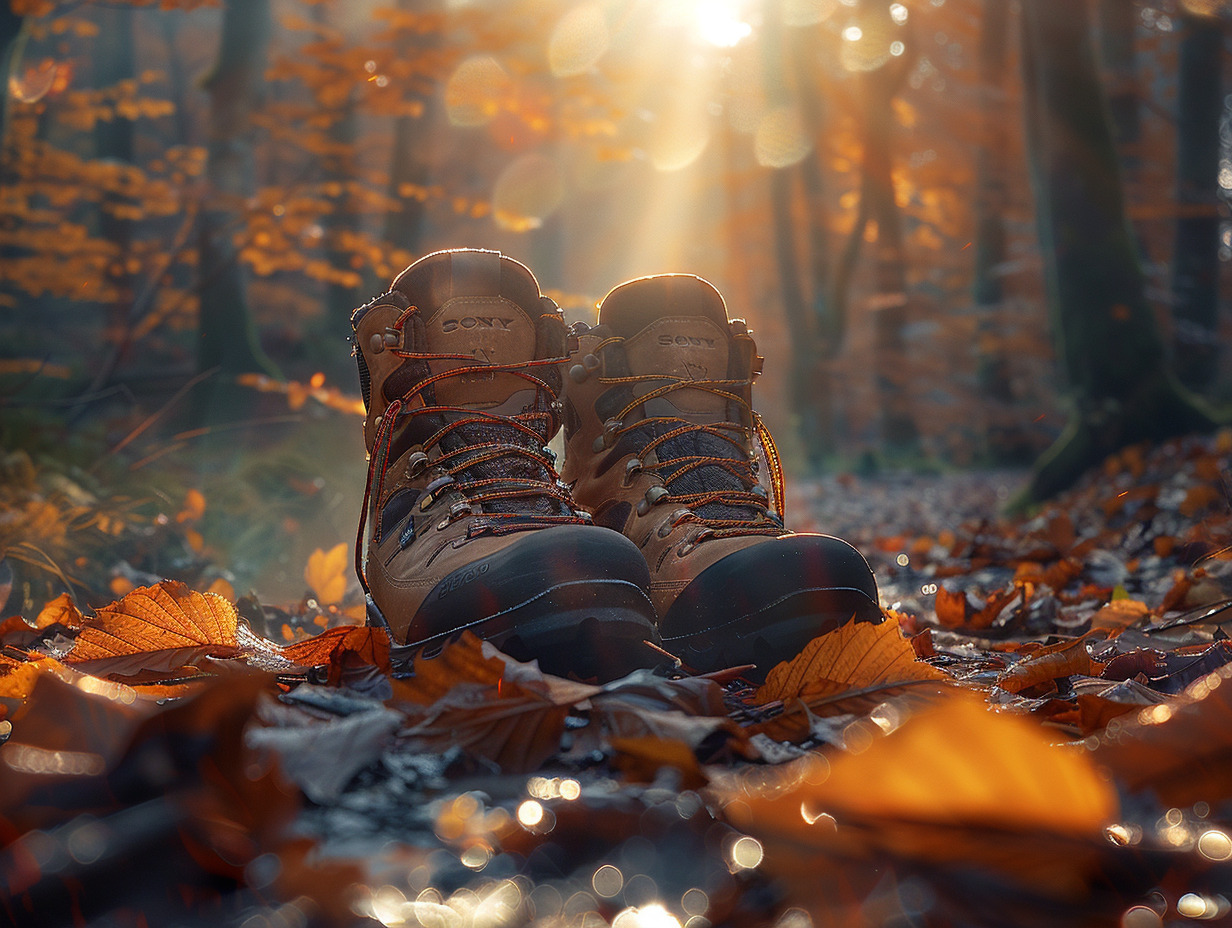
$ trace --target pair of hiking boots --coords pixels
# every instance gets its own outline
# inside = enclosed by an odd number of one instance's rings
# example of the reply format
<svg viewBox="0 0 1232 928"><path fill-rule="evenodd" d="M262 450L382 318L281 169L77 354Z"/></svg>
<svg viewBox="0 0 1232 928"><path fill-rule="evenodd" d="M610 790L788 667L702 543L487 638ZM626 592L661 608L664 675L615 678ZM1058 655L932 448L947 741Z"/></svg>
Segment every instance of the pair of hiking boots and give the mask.
<svg viewBox="0 0 1232 928"><path fill-rule="evenodd" d="M751 406L751 386L762 364L744 322L728 319L722 296L698 276L669 275L635 279L612 290L600 304L598 326L567 325L526 266L495 251L464 249L428 254L397 276L390 290L353 313L357 364L367 413L364 428L370 467L356 556L372 622L386 626L394 642L430 652L467 629L521 660L537 659L546 672L607 680L663 660L662 648L695 672L755 663L761 674L799 652L812 638L851 619L880 620L875 578L859 552L838 537L790 533L783 527L782 476L773 443ZM549 444L563 425L566 451L560 476ZM759 458L769 464L769 491L759 479Z"/></svg>

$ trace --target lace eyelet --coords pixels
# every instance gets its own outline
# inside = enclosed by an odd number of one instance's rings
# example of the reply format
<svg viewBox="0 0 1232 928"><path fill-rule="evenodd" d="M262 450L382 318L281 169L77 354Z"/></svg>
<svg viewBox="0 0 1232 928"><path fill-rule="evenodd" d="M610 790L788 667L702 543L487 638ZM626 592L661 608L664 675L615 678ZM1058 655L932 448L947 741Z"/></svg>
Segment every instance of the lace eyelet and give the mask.
<svg viewBox="0 0 1232 928"><path fill-rule="evenodd" d="M622 487L630 487L636 475L643 469L642 461L636 457L629 460L626 465L623 479L622 480Z"/></svg>

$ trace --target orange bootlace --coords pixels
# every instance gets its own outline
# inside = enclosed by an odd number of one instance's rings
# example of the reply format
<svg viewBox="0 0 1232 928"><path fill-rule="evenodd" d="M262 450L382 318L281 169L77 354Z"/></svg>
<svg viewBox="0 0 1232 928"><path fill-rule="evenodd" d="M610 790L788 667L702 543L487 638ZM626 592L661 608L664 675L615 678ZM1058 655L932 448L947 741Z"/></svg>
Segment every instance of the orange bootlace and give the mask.
<svg viewBox="0 0 1232 928"><path fill-rule="evenodd" d="M469 364L426 377L405 394L388 405L379 420L371 452L355 552L355 570L366 593L369 588L363 567L367 541L366 527L371 510L382 497L393 444L400 422L424 415L444 415L446 422L419 445L425 453L438 445L450 433L472 426L510 430L510 438L523 437L529 442L489 440L468 443L451 450L443 450L429 465L445 469L453 481L449 486L464 495L468 506L447 516L450 521L480 512L482 516L470 529L470 534L499 533L550 523L584 524L590 521L586 514L574 514L568 490L560 483L551 452L547 450L545 438L553 416L547 411L533 411L507 416L452 405L427 405L422 395L427 388L451 377L472 375L479 369L486 373L508 373L519 377L547 395L549 404L557 399L557 393L548 383L530 373L527 369L561 364L568 359L561 357L502 364ZM545 477L526 475L474 476L465 473L479 465L511 456L524 458L543 468ZM538 498L556 501L565 514L513 512L482 510L483 504L525 498ZM475 360L471 355L421 353L392 348L394 355L410 361ZM378 542L382 535L381 513L376 514L372 541ZM412 310L407 310L394 326L400 330Z"/></svg>
<svg viewBox="0 0 1232 928"><path fill-rule="evenodd" d="M690 510L688 517L712 529L715 536L738 534L781 534L785 515L785 484L781 459L770 432L761 418L742 397L729 388L751 386L751 380L692 380L661 374L599 377L599 384L611 385L666 381L628 404L615 415L616 424L609 432L609 445L613 445L625 434L650 426L675 426L648 441L638 452L639 460L667 442L690 433L704 433L729 442L738 454L734 457L700 454L675 454L670 460L672 474L663 476L673 501ZM683 389L703 390L735 403L748 414L752 429L742 423L726 421L704 424L691 423L676 417L663 416L645 417L625 426L624 419L636 409L649 401ZM670 486L688 472L707 466L719 467L737 479L741 486L755 486L760 483L753 465L758 458L747 455L746 447L755 435L767 465L776 518L769 517L766 497L749 490L726 488L694 493L679 493ZM704 517L693 510L709 504L755 509L755 514L747 519ZM596 356L607 346L624 342L623 336L611 336L600 341L591 351Z"/></svg>

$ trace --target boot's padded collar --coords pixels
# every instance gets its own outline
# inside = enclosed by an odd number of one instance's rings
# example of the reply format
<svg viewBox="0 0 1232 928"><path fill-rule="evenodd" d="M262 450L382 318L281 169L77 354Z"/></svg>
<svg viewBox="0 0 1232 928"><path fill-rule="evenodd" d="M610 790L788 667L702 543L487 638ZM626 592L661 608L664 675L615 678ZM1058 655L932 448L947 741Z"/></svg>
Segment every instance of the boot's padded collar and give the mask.
<svg viewBox="0 0 1232 928"><path fill-rule="evenodd" d="M452 299L462 297L504 297L524 308L528 316L533 316L532 308L537 309L540 301L539 286L531 271L525 265L496 251L458 249L433 253L418 260L399 275L394 281L391 289L399 291L423 312L430 313Z"/></svg>
<svg viewBox="0 0 1232 928"><path fill-rule="evenodd" d="M630 338L655 321L667 316L676 317L700 316L712 321L723 333L727 331L728 318L723 298L710 283L694 275L674 274L638 278L619 285L607 294L600 303L598 324L608 326L614 335Z"/></svg>

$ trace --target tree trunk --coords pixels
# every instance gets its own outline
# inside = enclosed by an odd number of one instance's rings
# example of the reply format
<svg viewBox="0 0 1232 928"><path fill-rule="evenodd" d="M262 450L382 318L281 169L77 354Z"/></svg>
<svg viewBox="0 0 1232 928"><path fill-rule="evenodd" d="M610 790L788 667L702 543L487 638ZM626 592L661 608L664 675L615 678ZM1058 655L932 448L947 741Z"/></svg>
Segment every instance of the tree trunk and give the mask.
<svg viewBox="0 0 1232 928"><path fill-rule="evenodd" d="M877 69L862 73L864 137L862 200L867 201L867 218L876 224L874 268L874 294L871 306L874 316L874 336L882 441L894 454L911 456L919 453L919 433L911 410L910 391L903 382L908 352L903 333L907 320L908 301L901 211L896 202L892 173L892 156L895 125L893 103L911 65L907 55L890 58ZM861 5L862 16L880 24L882 33L893 30L888 6L866 0ZM906 47L915 45L907 36Z"/></svg>
<svg viewBox="0 0 1232 928"><path fill-rule="evenodd" d="M424 99L424 113L418 117L403 115L396 119L391 158L389 196L399 202L398 208L386 215L383 233L385 241L397 248L418 254L423 233L426 205L425 199L403 193L406 188L426 189L431 179L431 164L423 141L426 137L425 127L432 125L435 110L434 97Z"/></svg>
<svg viewBox="0 0 1232 928"><path fill-rule="evenodd" d="M131 219L115 216L114 207L129 205L124 198L108 198L101 206L99 229L103 239L115 245L116 259L107 269L108 286L118 294L106 311L110 340L127 341L127 330L134 293L134 275L128 266L132 251L133 223ZM101 89L113 87L136 76L134 29L135 9L127 6L101 10L94 86ZM134 121L117 114L113 119L99 121L95 128L95 155L98 160L129 166L134 163Z"/></svg>
<svg viewBox="0 0 1232 928"><path fill-rule="evenodd" d="M1127 178L1135 176L1140 159L1137 147L1141 137L1141 123L1135 40L1135 33L1138 10L1135 4L1126 0L1098 0L1099 49L1108 83L1108 109L1111 117L1114 142L1120 154Z"/></svg>
<svg viewBox="0 0 1232 928"><path fill-rule="evenodd" d="M828 257L824 248L825 228L824 180L821 171L821 153L816 150L796 164L772 169L769 180L775 259L780 296L792 346L789 374L789 395L799 422L799 437L807 464L819 470L833 447L833 411L827 360L839 348L839 339L832 337L836 328L828 317ZM782 25L780 0L767 5L763 45L763 68L773 105L783 104L789 97L782 63L785 58L793 64L796 94L810 139L820 139L821 105L800 51L794 43L789 47ZM800 267L794 194L797 175L805 199L809 264L804 270ZM812 295L807 295L804 281L808 282Z"/></svg>
<svg viewBox="0 0 1232 928"><path fill-rule="evenodd" d="M999 267L1006 259L1006 237L1004 215L1007 204L1007 165L1008 133L1005 106L1005 85L1009 30L1009 0L984 0L979 53L979 69L982 137L977 156L973 297L976 306L991 306L1002 302L1004 291Z"/></svg>
<svg viewBox="0 0 1232 928"><path fill-rule="evenodd" d="M20 65L21 57L21 48L26 34L23 30L25 17L12 12L10 3L0 3L0 81L2 81L0 96L0 151L8 142L8 117L11 95L8 91L10 80Z"/></svg>
<svg viewBox="0 0 1232 928"><path fill-rule="evenodd" d="M1180 12L1181 33L1179 70L1176 199L1180 213L1176 223L1172 270L1175 369L1183 384L1199 392L1210 387L1215 379L1219 361L1218 320L1219 237L1218 178L1220 150L1220 118L1223 108L1222 73L1223 31L1219 19Z"/></svg>
<svg viewBox="0 0 1232 928"><path fill-rule="evenodd" d="M229 384L239 372L262 372L277 376L277 372L260 347L246 295L246 278L234 239L242 224L243 201L255 190L252 145L249 135L251 113L259 103L272 27L270 0L226 0L217 63L202 84L210 97L206 170L207 193L198 224L200 312L198 326L197 362L199 371L217 370L211 415L226 414L224 399L230 394Z"/></svg>
<svg viewBox="0 0 1232 928"><path fill-rule="evenodd" d="M1043 500L1069 486L1086 470L1112 451L1141 440L1159 439L1216 425L1215 415L1182 389L1167 367L1162 340L1144 293L1144 276L1128 225L1109 117L1097 75L1086 5L1068 0L1034 0L1021 6L1027 138L1039 233L1058 354L1072 394L1073 408L1065 433L1041 457L1020 505Z"/></svg>

